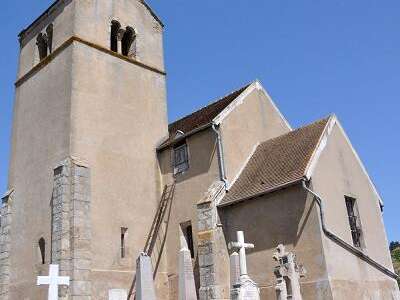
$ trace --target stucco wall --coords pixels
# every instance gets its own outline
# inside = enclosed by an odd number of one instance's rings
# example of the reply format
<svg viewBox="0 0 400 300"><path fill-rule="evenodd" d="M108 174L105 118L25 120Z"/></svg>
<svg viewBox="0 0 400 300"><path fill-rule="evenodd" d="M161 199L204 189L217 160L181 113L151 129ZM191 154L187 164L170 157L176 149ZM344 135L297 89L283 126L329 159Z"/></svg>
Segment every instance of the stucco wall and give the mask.
<svg viewBox="0 0 400 300"><path fill-rule="evenodd" d="M46 288L37 288L35 284L38 273L43 272L48 273L47 266L41 266L38 262L38 242L41 236L46 239L46 262L49 263L50 251L51 208L50 204L52 196L53 180L53 169L57 163L66 157L69 153L70 102L71 82L72 49L67 49L54 59L53 63L49 64L27 81L16 89L14 108L13 133L9 177L9 186L15 189L15 200L13 204L13 216L15 221L11 226L12 243L11 268L11 299L45 299Z"/></svg>
<svg viewBox="0 0 400 300"><path fill-rule="evenodd" d="M72 101L71 154L88 162L92 173L92 248L97 250L93 252L92 262L93 266L93 298L102 300L108 288L127 288L132 280L132 272L135 268L135 261L145 244L162 192L161 178L155 151L156 146L161 138L167 134L165 78L161 75L95 50L79 43L74 43ZM120 258L120 241L121 227L128 227L127 244L127 256L124 260ZM96 66L96 74L91 73L94 65Z"/></svg>
<svg viewBox="0 0 400 300"><path fill-rule="evenodd" d="M261 90L255 89L243 101L243 102L234 109L223 121L221 125L221 129L224 152L224 157L227 176L229 183L232 183L245 165L258 144L268 139L284 134L290 130L284 120L271 101Z"/></svg>
<svg viewBox="0 0 400 300"><path fill-rule="evenodd" d="M347 242L353 245L347 213L344 195L356 198L360 216L365 246L363 250L366 254L381 264L392 270L392 266L388 249L388 245L378 198L368 180L350 146L338 125L335 124L327 145L320 158L312 177L312 187L324 200L327 227L336 234ZM385 275L368 264L342 248L328 239L324 238L324 250L326 254L329 274L335 299L343 299L350 291L355 299L368 299L379 296L373 299L391 299L391 292L395 286L395 281Z"/></svg>
<svg viewBox="0 0 400 300"><path fill-rule="evenodd" d="M274 285L276 281L273 271L277 264L272 258L278 244L286 245L286 251L294 251L300 264L303 264L307 271L306 278L300 279L303 299L308 300L318 299L322 300L331 299L325 259L322 248L321 235L318 211L312 198L308 196L300 186L295 186L256 198L231 206L220 208L220 214L227 243L236 240L236 231L244 231L246 242L255 244L255 248L247 251L247 261L249 276L261 287L261 299L275 299Z"/></svg>
<svg viewBox="0 0 400 300"><path fill-rule="evenodd" d="M146 7L137 0L114 0L110 1L98 0L93 1L79 0L74 0L76 3L76 20L74 26L74 34L86 40L109 49L110 45L111 21L115 20L120 22L122 28L129 26L133 28L137 31L137 59L145 63L163 70L164 68L163 45L163 29L150 13Z"/></svg>
<svg viewBox="0 0 400 300"><path fill-rule="evenodd" d="M18 76L19 78L24 75L40 62L39 53L36 43L38 34L41 32L46 33L45 29L49 24L53 24L53 50L57 48L73 35L74 14L75 8L75 4L73 0L67 0L65 1L61 1L53 8L51 10L47 16L43 16L41 20L37 22L23 34L23 38L21 40L21 47Z"/></svg>
<svg viewBox="0 0 400 300"><path fill-rule="evenodd" d="M36 265L38 258L37 242L42 235L47 240L46 257L50 257L51 202L53 167L68 156L73 156L85 162L91 168L92 212L88 219L92 228L92 263L93 299L108 299L108 288L119 288L128 289L133 279L136 258L143 249L162 191L161 175L155 148L167 134L166 93L165 76L75 41L40 65L35 37L50 24L54 24L53 51L74 35L105 48L109 49L110 21L117 18L124 26L132 26L138 29L138 59L163 70L162 29L145 7L136 0L92 1L61 1L27 31L21 41L19 79L36 66L35 71L18 84L16 92L12 151L9 186L15 188L14 220L12 231L12 274L11 299L45 299L46 287L35 287L36 276L41 272L48 274L47 266ZM120 259L120 243L121 227L127 227L126 246L126 258ZM159 292L163 294L167 286L164 260L160 269Z"/></svg>
<svg viewBox="0 0 400 300"><path fill-rule="evenodd" d="M178 269L178 255L180 248L180 224L190 221L193 227L193 234L195 250L195 257L197 258L197 215L196 204L203 196L213 182L219 178L219 172L217 156L216 136L212 130L208 129L190 137L187 140L190 162L190 166L186 173L175 175L176 186L176 190L173 204L167 243L168 255L168 273L170 277L171 295L171 299L177 299ZM164 176L164 182L168 182L172 178L173 174L172 161L172 149L165 149L159 155L162 168L162 173ZM197 270L197 259L193 262Z"/></svg>

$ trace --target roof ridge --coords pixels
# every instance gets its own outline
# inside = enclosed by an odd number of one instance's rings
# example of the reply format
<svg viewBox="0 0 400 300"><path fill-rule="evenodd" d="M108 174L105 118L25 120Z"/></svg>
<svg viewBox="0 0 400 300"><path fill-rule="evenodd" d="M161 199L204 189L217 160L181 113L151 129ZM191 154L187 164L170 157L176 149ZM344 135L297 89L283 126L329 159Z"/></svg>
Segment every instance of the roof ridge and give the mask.
<svg viewBox="0 0 400 300"><path fill-rule="evenodd" d="M304 125L293 130L275 137L271 138L260 143L259 147L268 142L273 141L286 136L298 133L300 131L315 125L319 123L326 122L324 129L329 122L329 120L333 117L335 117L336 116L332 114L328 116L317 120L311 123ZM322 136L323 132L323 130L321 133Z"/></svg>
<svg viewBox="0 0 400 300"><path fill-rule="evenodd" d="M241 87L236 89L217 99L213 100L207 104L184 116L170 123L169 126L170 126L182 120L191 116L196 113L197 113L202 110L223 100L236 93L243 89L243 91L246 89L256 81L253 81Z"/></svg>

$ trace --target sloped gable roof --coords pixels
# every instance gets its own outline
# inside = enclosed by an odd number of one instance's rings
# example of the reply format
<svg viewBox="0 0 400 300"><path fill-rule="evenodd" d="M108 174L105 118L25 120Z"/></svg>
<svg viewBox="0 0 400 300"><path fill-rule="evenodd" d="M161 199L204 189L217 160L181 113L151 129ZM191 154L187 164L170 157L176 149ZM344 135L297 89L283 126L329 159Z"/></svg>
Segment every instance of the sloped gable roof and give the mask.
<svg viewBox="0 0 400 300"><path fill-rule="evenodd" d="M259 145L246 166L238 178L221 201L219 206L225 206L254 197L256 196L299 181L305 178L309 164L319 144L330 118L325 118L307 126L303 127L280 136L266 141Z"/></svg>
<svg viewBox="0 0 400 300"><path fill-rule="evenodd" d="M228 106L244 92L251 84L247 84L239 89L232 92L229 95L225 96L217 101L210 104L170 124L168 129L169 131L169 138L158 148L162 148L172 142L175 136L178 131L184 134L187 134L205 126L209 124Z"/></svg>

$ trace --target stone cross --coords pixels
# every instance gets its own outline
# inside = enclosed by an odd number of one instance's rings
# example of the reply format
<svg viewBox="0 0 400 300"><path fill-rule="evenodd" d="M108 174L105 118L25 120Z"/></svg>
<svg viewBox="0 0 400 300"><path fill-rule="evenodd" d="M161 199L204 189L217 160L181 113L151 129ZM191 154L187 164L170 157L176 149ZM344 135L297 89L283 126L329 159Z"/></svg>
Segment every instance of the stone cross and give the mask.
<svg viewBox="0 0 400 300"><path fill-rule="evenodd" d="M276 252L273 257L280 264L275 270L275 274L278 280L276 288L277 293L281 293L278 299L286 299L290 295L292 300L302 300L302 297L300 287L300 278L305 276L305 271L303 267L298 265L296 261L296 257L294 253L286 252L284 245L279 245ZM287 296L287 289L286 284L284 286L282 282L286 282L284 278L287 278L289 282L291 293L292 294ZM282 291L283 288L286 288L286 290ZM282 295L286 295L286 298Z"/></svg>
<svg viewBox="0 0 400 300"><path fill-rule="evenodd" d="M191 253L187 246L187 243L184 237L181 237L181 249L179 253L179 300L197 300L197 296L195 283L193 269Z"/></svg>
<svg viewBox="0 0 400 300"><path fill-rule="evenodd" d="M141 253L137 261L137 264L136 275L137 273L136 282L137 289L136 294L136 300L156 300L155 288L153 279L153 275L151 258L144 253Z"/></svg>
<svg viewBox="0 0 400 300"><path fill-rule="evenodd" d="M228 246L230 250L233 249L235 250L239 250L240 273L240 276L246 276L248 275L247 271L246 254L246 249L250 249L254 248L254 244L245 243L244 239L244 235L243 231L238 231L237 234L237 242L230 242Z"/></svg>
<svg viewBox="0 0 400 300"><path fill-rule="evenodd" d="M57 265L50 265L49 270L49 276L38 276L37 280L37 284L38 286L43 285L49 285L48 296L48 300L58 300L58 287L61 286L65 285L69 286L69 284L70 278L66 276L65 277L61 276L59 276L59 266Z"/></svg>
<svg viewBox="0 0 400 300"><path fill-rule="evenodd" d="M238 282L234 283L231 289L231 300L260 300L260 292L258 287L256 283L249 277L247 272L246 255L246 249L250 249L254 248L254 244L245 243L244 238L244 233L241 231L237 231L237 242L232 242L227 245L230 250L239 250L239 264L240 274ZM238 275L234 273L237 272L237 262L234 254L231 258L231 273L233 277L238 277ZM236 281L236 279L232 279Z"/></svg>

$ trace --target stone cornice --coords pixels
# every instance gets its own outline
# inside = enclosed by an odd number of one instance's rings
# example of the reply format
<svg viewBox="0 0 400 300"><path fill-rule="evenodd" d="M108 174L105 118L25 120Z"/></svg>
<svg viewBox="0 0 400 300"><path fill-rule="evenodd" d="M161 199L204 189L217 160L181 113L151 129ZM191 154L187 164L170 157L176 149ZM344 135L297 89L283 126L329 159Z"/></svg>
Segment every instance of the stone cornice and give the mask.
<svg viewBox="0 0 400 300"><path fill-rule="evenodd" d="M80 43L105 53L118 58L135 65L139 66L143 68L165 76L166 72L155 67L146 64L139 61L122 55L114 52L104 47L94 43L88 41L76 36L72 36L60 46L39 63L36 65L29 71L15 82L15 86L18 87L30 78L40 70L47 65L64 50L74 42Z"/></svg>

